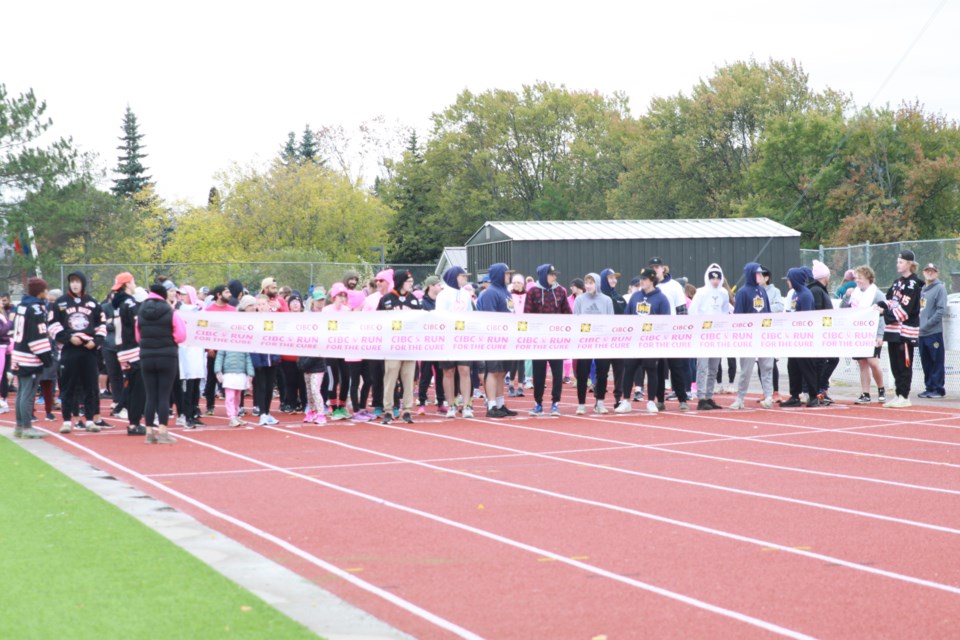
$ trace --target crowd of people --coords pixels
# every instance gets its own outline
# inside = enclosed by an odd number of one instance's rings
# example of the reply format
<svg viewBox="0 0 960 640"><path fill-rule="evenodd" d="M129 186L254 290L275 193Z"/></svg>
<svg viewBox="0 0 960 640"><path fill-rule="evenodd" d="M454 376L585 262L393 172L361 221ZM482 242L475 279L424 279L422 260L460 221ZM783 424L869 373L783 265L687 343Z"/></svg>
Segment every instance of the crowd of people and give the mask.
<svg viewBox="0 0 960 640"><path fill-rule="evenodd" d="M249 353L184 345L187 329L179 311L258 313L325 313L429 311L599 315L695 315L773 313L838 308L874 309L879 319L874 354L859 359L861 392L855 403L873 403L871 381L883 407L909 407L914 353L919 348L925 382L924 398L945 396L943 322L947 296L936 264L926 264L921 281L913 252L904 250L897 259L898 279L884 292L877 287L874 271L866 265L847 271L839 288L831 295L829 267L818 261L786 272L787 292L781 292L769 269L754 261L744 265L742 281L732 285L720 264L708 265L699 288L671 274L669 265L656 256L630 281L626 296L617 292L621 274L611 267L574 278L563 288L555 265L543 264L528 278L497 262L474 284L465 269L455 266L418 284L411 272L385 269L363 284L359 273L350 269L328 288L313 284L305 295L265 277L254 294L238 280L199 290L160 276L144 290L127 271L117 274L110 292L101 302L91 295L84 273L69 273L66 291L51 290L41 278L31 278L17 307L5 296L0 333L7 356L0 394L0 411L8 411L7 396L16 380L16 437L39 438L47 433L33 427L37 405L43 404L46 421L56 421L55 410L62 414L60 433L97 432L112 425L100 415L101 398L111 399L110 418L126 421L128 435L145 437L147 444L172 444L171 420L188 429L203 425L203 418L215 415L216 401L222 399L230 427L244 426L248 413L262 425L274 425L273 402L283 414L302 414L304 424L341 420L411 423L433 403L440 416L474 418L480 402L487 418L505 418L517 415L505 399L533 394L530 416L559 415L564 384L576 384L577 416L587 413L589 394L596 414L631 412L636 401L649 413L659 413L674 399L680 411L687 411L695 398L697 411L721 409L714 396L723 388L723 358L647 358L641 353L610 359L507 361L443 361L385 360ZM758 369L762 408L830 405L830 379L840 360L833 357L788 358L788 395L779 396L779 362L773 353L768 357L725 358L729 383L741 372L731 409L743 409L755 365ZM887 394L880 364L882 342L886 342L895 391ZM550 396L546 398L548 369L551 375ZM612 409L606 406L608 391L613 395Z"/></svg>

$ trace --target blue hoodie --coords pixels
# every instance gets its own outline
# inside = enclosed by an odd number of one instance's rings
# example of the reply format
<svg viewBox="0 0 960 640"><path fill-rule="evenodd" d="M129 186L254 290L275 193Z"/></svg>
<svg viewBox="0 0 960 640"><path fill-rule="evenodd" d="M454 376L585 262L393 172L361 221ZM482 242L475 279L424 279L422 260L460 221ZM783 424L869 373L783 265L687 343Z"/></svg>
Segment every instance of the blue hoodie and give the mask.
<svg viewBox="0 0 960 640"><path fill-rule="evenodd" d="M815 309L813 294L806 285L808 278L808 274L804 272L805 268L790 268L787 273L787 278L795 292L793 299L793 303L794 311L809 311Z"/></svg>
<svg viewBox="0 0 960 640"><path fill-rule="evenodd" d="M769 313L771 310L765 287L757 284L756 276L762 266L756 262L748 262L744 268L744 283L737 291L735 298L734 313L740 314L745 313Z"/></svg>
<svg viewBox="0 0 960 640"><path fill-rule="evenodd" d="M608 276L616 272L610 268L606 268L600 272L600 291L611 298L614 308L614 314L619 315L624 314L627 304L626 300L617 292L615 288L610 286L608 282Z"/></svg>
<svg viewBox="0 0 960 640"><path fill-rule="evenodd" d="M452 266L443 273L442 280L447 286L453 289L460 289L458 281L458 276L462 274L466 274L466 272L461 266Z"/></svg>
<svg viewBox="0 0 960 640"><path fill-rule="evenodd" d="M510 267L504 263L496 263L491 265L488 272L491 282L490 286L481 293L477 302L477 310L482 311L503 312L512 313L512 297L505 283L505 277Z"/></svg>

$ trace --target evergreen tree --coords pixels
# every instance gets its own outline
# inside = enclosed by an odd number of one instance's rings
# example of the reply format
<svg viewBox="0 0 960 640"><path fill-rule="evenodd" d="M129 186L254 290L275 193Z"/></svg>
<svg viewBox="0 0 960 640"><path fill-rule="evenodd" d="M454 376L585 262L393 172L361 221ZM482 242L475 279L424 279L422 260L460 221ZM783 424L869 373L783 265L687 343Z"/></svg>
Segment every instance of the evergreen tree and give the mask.
<svg viewBox="0 0 960 640"><path fill-rule="evenodd" d="M429 179L425 171L423 154L415 131L411 131L403 161L398 168L398 174L392 183L379 181L376 186L377 192L396 213L388 222L388 254L393 262L411 264L435 262L443 252L443 238L437 233L425 233L424 229L436 229L444 223L438 219L436 207L431 204L431 192Z"/></svg>
<svg viewBox="0 0 960 640"><path fill-rule="evenodd" d="M143 153L144 145L140 144L144 134L139 133L137 119L128 104L123 121L123 130L124 134L120 139L123 144L116 148L123 153L118 158L118 164L115 171L121 177L114 180L113 194L124 197L131 197L151 184L152 176L145 175L147 169L143 166L142 161L148 155Z"/></svg>
<svg viewBox="0 0 960 640"><path fill-rule="evenodd" d="M299 159L299 152L294 131L292 131L288 133L287 142L283 146L280 153L280 161L286 166L290 166L296 164Z"/></svg>
<svg viewBox="0 0 960 640"><path fill-rule="evenodd" d="M316 138L308 124L303 133L298 151L299 159L303 162L318 162L318 154L319 150Z"/></svg>

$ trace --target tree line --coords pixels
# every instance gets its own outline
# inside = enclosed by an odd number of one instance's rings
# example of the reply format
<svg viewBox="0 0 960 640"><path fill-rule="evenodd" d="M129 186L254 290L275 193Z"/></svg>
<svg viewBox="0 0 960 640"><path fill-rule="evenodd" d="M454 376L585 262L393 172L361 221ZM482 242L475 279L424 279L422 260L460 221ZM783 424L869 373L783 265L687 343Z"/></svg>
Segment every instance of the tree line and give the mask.
<svg viewBox="0 0 960 640"><path fill-rule="evenodd" d="M41 262L49 268L62 262L291 261L370 261L374 247L385 247L388 262L427 263L437 260L444 246L459 246L487 220L521 220L713 218L764 216L800 230L806 247L953 236L960 223L960 130L957 123L913 101L895 107L855 106L851 96L832 89L814 92L803 69L797 62L749 60L720 67L685 93L653 99L644 114L633 116L624 94L602 95L542 82L515 90L463 91L452 104L435 114L424 140L412 130L390 130L381 119L364 124L356 137L333 125L290 134L268 167L229 166L218 175L205 206L162 202L144 163L146 146L134 113L126 108L112 190L98 188L105 173L64 138L40 148L36 140L51 124L33 92L11 97L0 84L0 205L6 239L12 245L30 223L34 227ZM376 160L379 172L372 184L365 184L356 161ZM9 262L12 270L33 264L22 252Z"/></svg>

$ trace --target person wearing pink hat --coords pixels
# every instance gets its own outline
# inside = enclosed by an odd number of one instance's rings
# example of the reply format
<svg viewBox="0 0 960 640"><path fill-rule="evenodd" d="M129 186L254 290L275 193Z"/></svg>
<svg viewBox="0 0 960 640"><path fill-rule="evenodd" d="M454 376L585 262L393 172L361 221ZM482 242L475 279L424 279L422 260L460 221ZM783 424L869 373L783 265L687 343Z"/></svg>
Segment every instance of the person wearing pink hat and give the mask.
<svg viewBox="0 0 960 640"><path fill-rule="evenodd" d="M402 399L401 416L403 421L408 424L413 422L412 417L416 360L388 360L384 362L383 395L384 402L382 420L383 425L389 424L393 418L394 394L398 378L402 386ZM403 271L396 274L396 280L393 289L379 300L377 311L399 312L422 309L421 301L413 295L414 277L410 271Z"/></svg>
<svg viewBox="0 0 960 640"><path fill-rule="evenodd" d="M364 379L370 381L371 402L374 416L380 418L383 414L383 399L384 363L383 359L368 359L364 361L363 373ZM376 311L382 297L391 291L394 285L394 271L391 267L383 270L376 274L375 281L376 291L367 296L362 307L362 311ZM365 410L367 394L361 390L360 398L363 402L361 409ZM354 407L355 412L358 407Z"/></svg>

